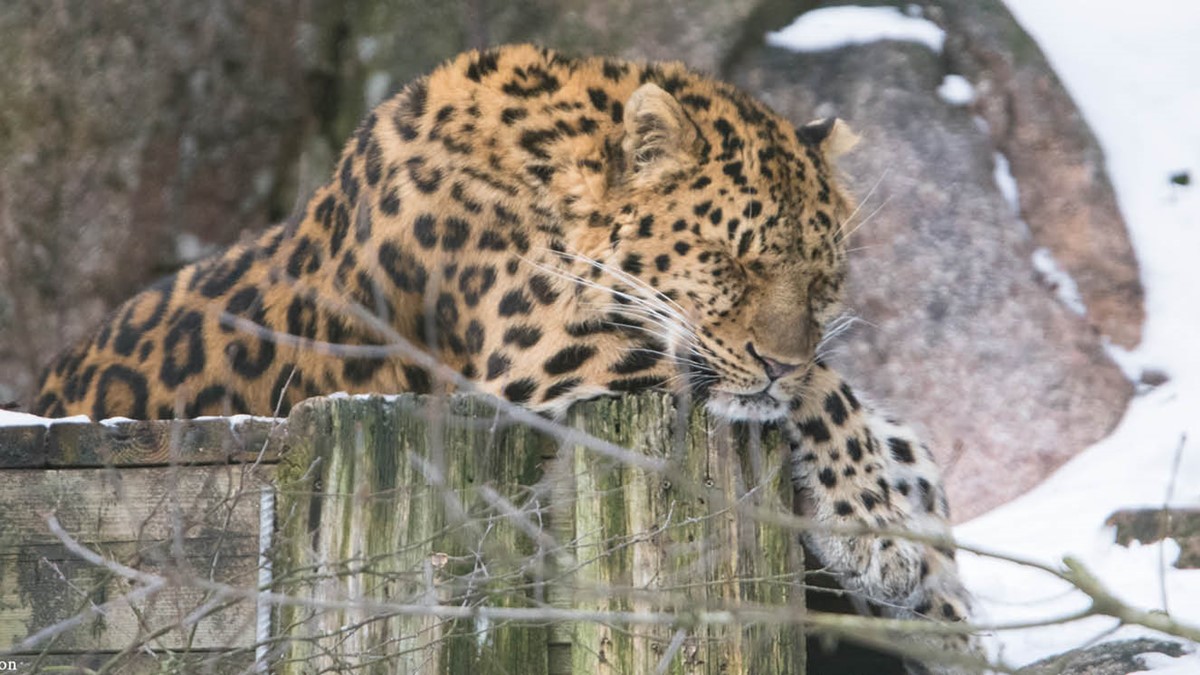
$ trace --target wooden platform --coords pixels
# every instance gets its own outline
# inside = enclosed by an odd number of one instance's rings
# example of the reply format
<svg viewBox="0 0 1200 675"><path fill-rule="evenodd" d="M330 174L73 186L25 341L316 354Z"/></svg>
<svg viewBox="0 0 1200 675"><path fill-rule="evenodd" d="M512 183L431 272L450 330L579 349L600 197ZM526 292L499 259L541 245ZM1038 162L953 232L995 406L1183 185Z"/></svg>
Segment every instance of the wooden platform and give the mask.
<svg viewBox="0 0 1200 675"><path fill-rule="evenodd" d="M776 438L712 424L702 413L681 414L660 394L580 405L556 432L540 417L520 420L480 399L415 397L314 399L296 407L288 419L74 424L0 430L0 660L14 659L26 673L69 664L105 673L193 672L562 674L593 673L803 673L803 559L794 531L761 514L787 515L793 497L783 448Z"/></svg>

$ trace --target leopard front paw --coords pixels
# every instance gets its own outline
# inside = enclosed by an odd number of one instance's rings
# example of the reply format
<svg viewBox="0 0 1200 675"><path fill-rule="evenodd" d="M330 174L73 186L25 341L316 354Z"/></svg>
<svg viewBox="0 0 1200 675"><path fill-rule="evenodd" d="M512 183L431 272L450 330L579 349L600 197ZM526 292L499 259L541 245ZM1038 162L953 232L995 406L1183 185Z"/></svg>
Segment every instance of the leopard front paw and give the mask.
<svg viewBox="0 0 1200 675"><path fill-rule="evenodd" d="M889 475L889 464L880 457L880 445L866 428L862 434L839 439L830 434L812 434L812 423L798 426L792 444L796 466L794 475L803 499L801 511L817 525L805 535L806 542L829 572L838 578L844 587L876 602L890 604L911 602L929 566L926 561L931 544L902 536L909 532L924 536L936 536L949 531L940 517L928 518L914 509L911 499L916 486L902 485L903 492L897 486L896 476Z"/></svg>
<svg viewBox="0 0 1200 675"><path fill-rule="evenodd" d="M858 401L844 383L832 381L832 370L813 380L814 390L791 407L793 414L783 426L793 451L795 485L802 497L801 512L815 524L804 536L808 547L826 571L865 608L869 604L888 618L929 620L947 624L945 631L929 630L898 638L920 654L956 653L949 663L979 658L981 653L975 639L960 627L970 614L970 599L957 573L946 499L932 455L909 430L881 416ZM941 667L935 657L913 666L913 672L942 673L976 672L956 665Z"/></svg>

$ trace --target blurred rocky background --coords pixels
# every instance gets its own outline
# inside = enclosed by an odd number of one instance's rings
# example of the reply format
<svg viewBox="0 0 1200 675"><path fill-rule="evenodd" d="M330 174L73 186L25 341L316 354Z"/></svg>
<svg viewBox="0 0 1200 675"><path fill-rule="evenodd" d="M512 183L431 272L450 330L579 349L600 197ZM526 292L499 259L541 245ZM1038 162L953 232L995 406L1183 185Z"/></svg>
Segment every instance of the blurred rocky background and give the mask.
<svg viewBox="0 0 1200 675"><path fill-rule="evenodd" d="M441 3L370 0L162 0L7 0L0 5L0 211L0 403L27 401L41 365L139 287L289 213L329 173L333 157L365 111L409 80L463 49L513 41L534 41L574 53L606 53L630 58L677 59L740 84L798 123L830 114L848 119L864 140L843 164L866 221L853 237L851 305L862 320L837 357L862 389L923 431L944 462L957 517L969 517L1019 494L1116 425L1139 379L1153 386L1156 374L1121 373L1108 352L1138 344L1143 314L1138 271L1096 141L1042 54L997 0L895 3L907 15L935 22L947 35L940 51L913 42L881 41L811 54L767 46L763 36L824 3L799 0L451 0ZM1009 170L1018 190L1007 189Z"/></svg>

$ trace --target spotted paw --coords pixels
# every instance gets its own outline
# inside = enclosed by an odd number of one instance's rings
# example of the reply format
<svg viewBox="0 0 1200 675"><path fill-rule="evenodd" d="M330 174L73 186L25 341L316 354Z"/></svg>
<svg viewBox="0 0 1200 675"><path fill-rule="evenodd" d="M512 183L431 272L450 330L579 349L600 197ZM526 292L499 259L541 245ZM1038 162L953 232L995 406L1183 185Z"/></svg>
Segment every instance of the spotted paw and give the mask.
<svg viewBox="0 0 1200 675"><path fill-rule="evenodd" d="M956 569L947 502L937 467L930 452L910 430L882 416L857 399L847 385L830 369L817 369L809 381L809 389L796 401L784 429L793 449L794 479L803 496L803 511L816 525L805 534L806 542L824 568L863 604L870 603L888 618L921 619L956 624L969 618L970 600ZM980 653L973 637L951 630L945 633L924 632L920 636L903 638L923 654L949 650L959 655ZM937 658L913 665L913 672L946 673L974 672L955 665L936 670Z"/></svg>

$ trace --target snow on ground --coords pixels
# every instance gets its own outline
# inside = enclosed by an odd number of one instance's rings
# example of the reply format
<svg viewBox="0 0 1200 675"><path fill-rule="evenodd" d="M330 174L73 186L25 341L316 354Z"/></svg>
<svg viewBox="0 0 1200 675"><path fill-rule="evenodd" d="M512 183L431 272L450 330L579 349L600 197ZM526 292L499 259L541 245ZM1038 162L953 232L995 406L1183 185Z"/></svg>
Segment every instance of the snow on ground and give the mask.
<svg viewBox="0 0 1200 675"><path fill-rule="evenodd" d="M804 13L788 26L776 32L766 33L767 44L799 52L823 51L850 45L864 44L884 39L921 43L935 52L941 52L945 36L944 31L934 23L918 16L915 10L907 14L894 7L873 7L839 6L818 9Z"/></svg>
<svg viewBox="0 0 1200 675"><path fill-rule="evenodd" d="M1147 672L1151 671L1156 675L1196 675L1200 670L1200 665L1194 655L1187 655L1177 658L1158 653L1152 653L1141 656L1143 662L1147 667Z"/></svg>
<svg viewBox="0 0 1200 675"><path fill-rule="evenodd" d="M1105 148L1108 165L1142 270L1148 316L1142 345L1133 351L1111 350L1128 373L1154 367L1168 373L1170 382L1136 399L1114 433L1060 469L1043 484L1021 498L957 528L961 542L1054 564L1067 554L1077 557L1122 599L1145 609L1163 609L1164 600L1173 618L1200 626L1200 571L1173 570L1176 544L1117 547L1103 520L1117 508L1162 506L1174 473L1173 505L1200 505L1200 301L1195 294L1200 288L1200 186L1200 125L1200 2L1146 0L1133 6L1116 0L1065 1L1005 0L1045 52ZM1086 600L1044 574L964 554L961 565L967 582L977 595L981 619L994 623L1050 618L1086 606ZM1009 663L1021 664L1081 645L1112 627L1112 621L1094 619L1058 627L996 632L989 642ZM1200 656L1146 659L1156 673L1200 673ZM1170 176L1186 170L1194 185L1171 185ZM1134 633L1124 628L1116 637Z"/></svg>

